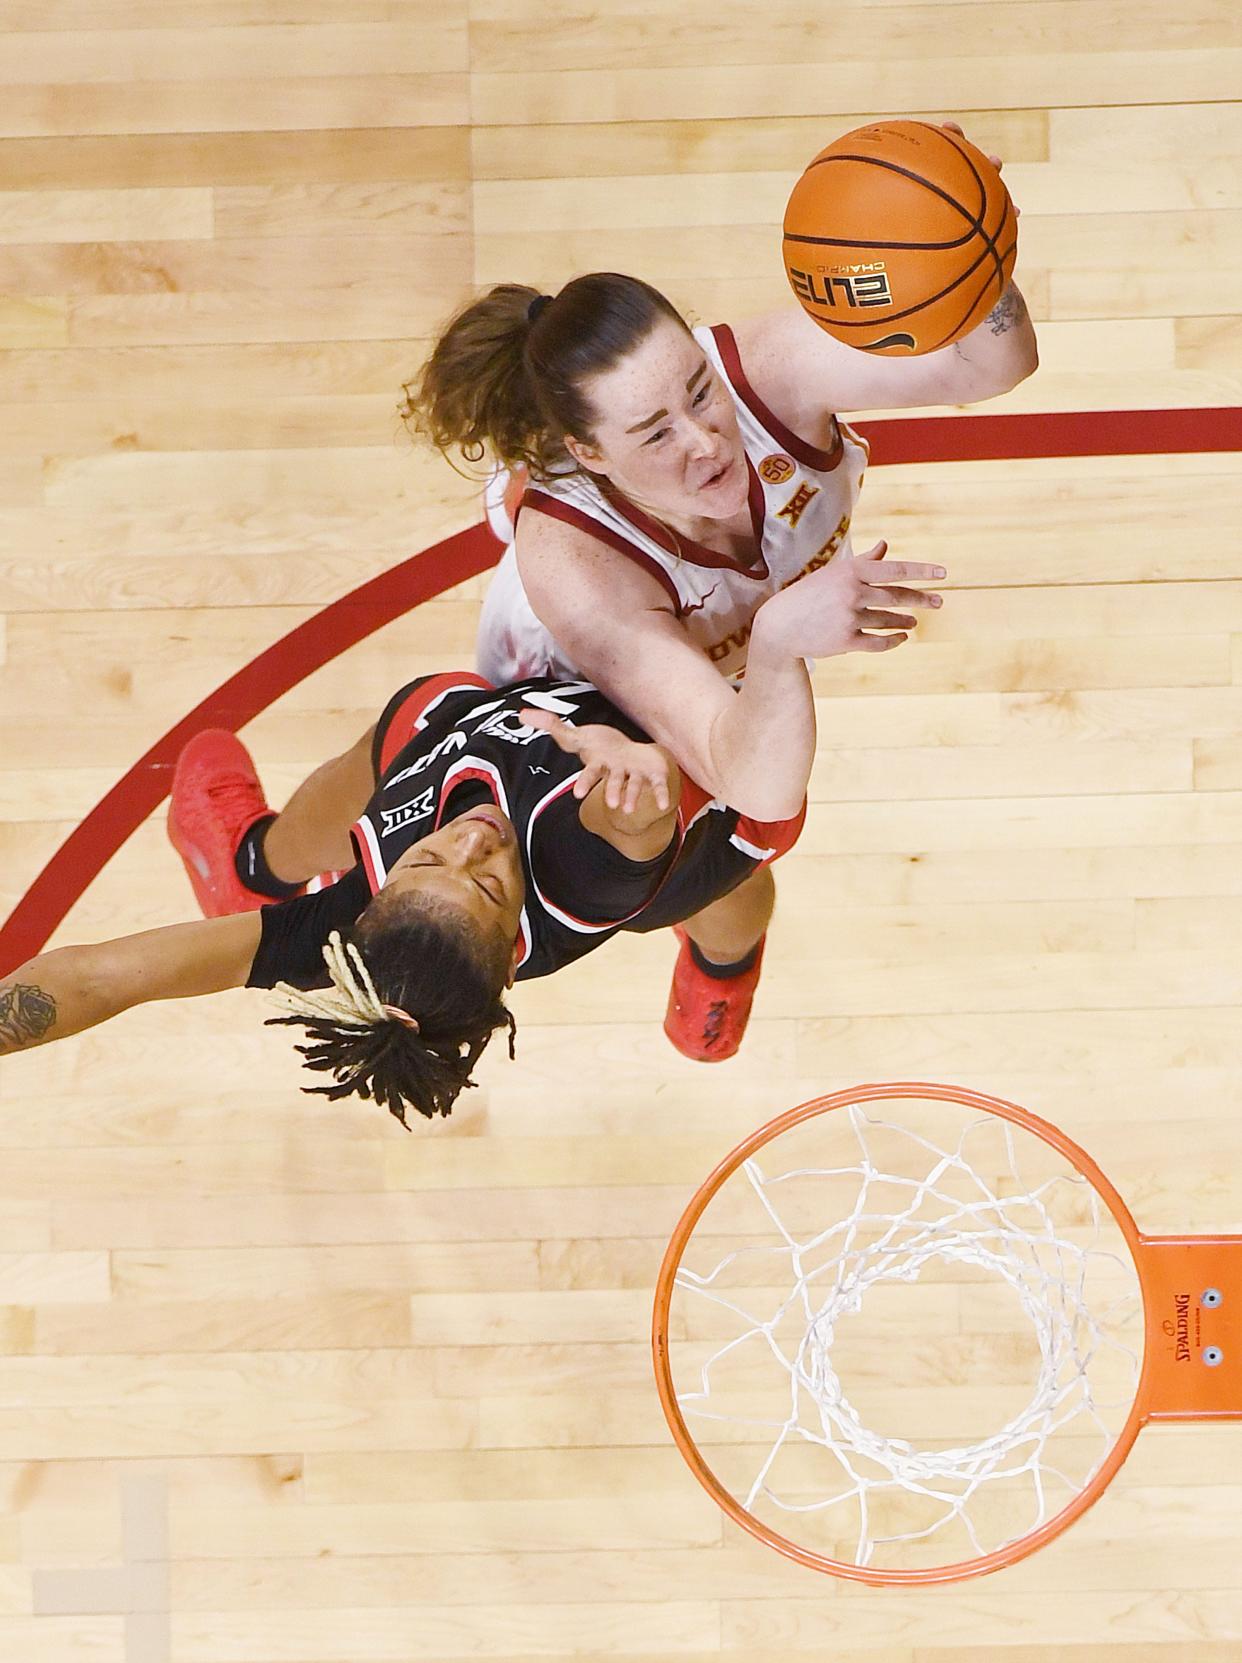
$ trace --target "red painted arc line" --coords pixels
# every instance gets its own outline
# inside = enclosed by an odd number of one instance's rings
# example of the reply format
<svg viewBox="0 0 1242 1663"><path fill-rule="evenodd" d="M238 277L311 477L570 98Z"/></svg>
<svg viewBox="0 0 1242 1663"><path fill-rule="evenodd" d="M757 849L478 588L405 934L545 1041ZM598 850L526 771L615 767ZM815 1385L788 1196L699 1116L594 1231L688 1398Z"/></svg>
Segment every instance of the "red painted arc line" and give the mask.
<svg viewBox="0 0 1242 1663"><path fill-rule="evenodd" d="M240 728L315 670L400 615L497 563L502 547L486 525L478 525L438 543L359 586L296 627L238 671L164 734L125 774L68 837L25 892L0 931L0 974L6 974L38 952L73 904L121 845L167 796L177 754L194 733L208 727Z"/></svg>
<svg viewBox="0 0 1242 1663"><path fill-rule="evenodd" d="M238 729L322 665L414 607L496 564L501 547L486 525L478 525L435 544L351 591L274 643L202 701L146 751L66 839L21 898L0 931L0 975L35 955L107 861L167 795L177 753L194 733L210 725ZM1242 407L894 419L853 425L872 445L871 464L1093 455L1231 451L1242 449Z"/></svg>

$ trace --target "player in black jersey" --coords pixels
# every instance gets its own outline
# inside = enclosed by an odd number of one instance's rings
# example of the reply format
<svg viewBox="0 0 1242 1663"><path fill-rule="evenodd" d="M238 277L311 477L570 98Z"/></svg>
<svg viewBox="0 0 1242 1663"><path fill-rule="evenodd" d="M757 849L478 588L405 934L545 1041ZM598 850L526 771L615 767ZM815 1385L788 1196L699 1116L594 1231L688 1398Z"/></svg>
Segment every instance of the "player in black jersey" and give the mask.
<svg viewBox="0 0 1242 1663"><path fill-rule="evenodd" d="M246 985L278 988L291 1014L274 1020L305 1025L307 1065L332 1073L334 1084L306 1089L376 1098L405 1124L405 1108L447 1115L495 1028L513 1024L500 995L515 979L545 975L600 945L619 930L660 929L708 909L795 841L802 818L763 826L712 800L590 684L537 678L497 690L470 673L423 677L398 693L360 743L310 776L279 817L268 809L244 746L230 733L202 733L181 754L168 826L207 918L101 944L53 950L32 960L0 985L0 1052L65 1037L138 1003ZM728 915L734 957L743 962L763 934L766 915L749 930L734 908ZM795 793L805 791L814 747L813 718L792 748ZM350 870L296 886L273 873L346 866Z"/></svg>

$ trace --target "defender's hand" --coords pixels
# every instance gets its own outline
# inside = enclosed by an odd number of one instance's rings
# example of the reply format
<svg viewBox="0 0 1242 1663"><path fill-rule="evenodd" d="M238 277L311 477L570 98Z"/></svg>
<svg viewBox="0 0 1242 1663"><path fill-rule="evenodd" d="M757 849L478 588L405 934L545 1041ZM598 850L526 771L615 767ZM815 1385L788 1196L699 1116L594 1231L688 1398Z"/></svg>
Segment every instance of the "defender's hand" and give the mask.
<svg viewBox="0 0 1242 1663"><path fill-rule="evenodd" d="M562 750L581 758L584 769L575 783L573 794L579 800L586 798L595 786L603 781L604 799L609 809L631 814L637 809L645 791L650 791L661 814L668 813L671 799L669 790L671 759L659 745L635 742L616 730L596 723L575 728L547 711L526 707L519 712L522 723L548 733Z"/></svg>

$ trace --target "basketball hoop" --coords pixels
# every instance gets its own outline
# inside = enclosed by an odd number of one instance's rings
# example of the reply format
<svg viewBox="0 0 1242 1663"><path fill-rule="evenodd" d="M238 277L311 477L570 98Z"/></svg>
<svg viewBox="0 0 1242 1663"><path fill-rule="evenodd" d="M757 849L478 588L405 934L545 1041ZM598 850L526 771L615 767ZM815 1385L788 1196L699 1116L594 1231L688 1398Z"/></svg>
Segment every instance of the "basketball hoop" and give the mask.
<svg viewBox="0 0 1242 1663"><path fill-rule="evenodd" d="M658 1275L652 1347L660 1400L673 1437L696 1478L737 1525L806 1567L875 1585L959 1581L1013 1564L1054 1539L1102 1495L1148 1421L1242 1420L1242 1236L1145 1236L1099 1166L1059 1129L1016 1105L976 1091L928 1083L867 1084L805 1103L756 1130L711 1172L676 1225Z"/></svg>

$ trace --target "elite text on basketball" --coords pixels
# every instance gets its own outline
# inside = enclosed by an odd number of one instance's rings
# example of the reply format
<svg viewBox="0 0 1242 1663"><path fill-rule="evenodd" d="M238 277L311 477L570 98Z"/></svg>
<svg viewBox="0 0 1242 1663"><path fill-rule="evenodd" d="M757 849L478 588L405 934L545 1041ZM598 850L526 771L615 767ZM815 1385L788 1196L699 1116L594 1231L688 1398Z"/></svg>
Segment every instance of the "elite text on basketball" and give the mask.
<svg viewBox="0 0 1242 1663"><path fill-rule="evenodd" d="M790 268L791 282L800 299L835 308L842 304L852 309L892 306L893 300L885 269L849 272L807 272Z"/></svg>

